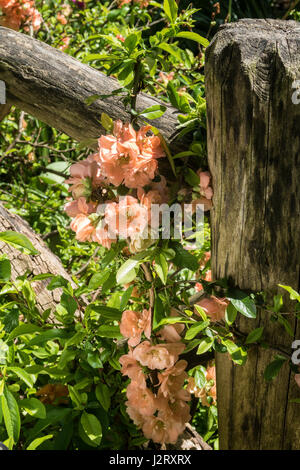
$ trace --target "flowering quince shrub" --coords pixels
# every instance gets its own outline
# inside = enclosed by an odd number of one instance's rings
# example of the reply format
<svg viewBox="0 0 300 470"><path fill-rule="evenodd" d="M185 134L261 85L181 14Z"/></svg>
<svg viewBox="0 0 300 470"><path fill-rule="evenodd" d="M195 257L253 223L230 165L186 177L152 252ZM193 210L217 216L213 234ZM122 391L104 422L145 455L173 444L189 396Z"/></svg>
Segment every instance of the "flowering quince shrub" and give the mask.
<svg viewBox="0 0 300 470"><path fill-rule="evenodd" d="M25 31L29 31L29 28L32 27L33 31L38 31L42 23L42 18L39 12L35 7L35 3L34 0L0 0L0 9L2 12L2 16L0 16L0 26L4 26L15 30L19 30L22 27Z"/></svg>
<svg viewBox="0 0 300 470"><path fill-rule="evenodd" d="M203 12L208 14L208 24L222 14L224 7L211 2L201 2L201 11L186 2L141 0L108 2L67 0L53 2L0 0L1 24L30 34L117 79L119 84L114 99L122 100L130 122L114 121L107 115L98 116L105 131L97 141L76 144L67 136L27 115L14 110L1 124L0 154L6 156L1 167L1 199L8 208L24 217L49 245L72 275L73 283L50 273L35 275L27 273L12 281L10 261L4 256L0 259L0 440L11 449L113 449L162 448L175 443L190 421L207 442L217 449L217 394L214 352L227 354L237 367L243 365L252 346L267 346L262 326L245 336L237 329L235 321L239 314L255 319L258 309L263 309L292 337L293 333L287 312L283 312L283 297L277 294L271 303L265 295L241 292L226 279L214 279L211 270L209 210L213 207L213 182L208 169L206 154L206 117L203 69L205 48L209 40L192 30L201 31ZM187 147L174 156L153 124L167 109L162 104L137 112L135 99L141 90L179 109L177 139L189 137ZM191 204L194 234L165 238L163 218L158 217L158 237L152 233L152 208L154 204L169 206ZM291 363L289 355L280 350L265 371L265 380L272 380L283 366L290 366L300 385L298 365ZM47 288L56 293L57 305L41 312L36 301L39 283L47 283ZM0 239L31 255L38 253L22 234L0 233ZM199 204L204 208L203 245L196 244L196 209ZM300 295L287 286L281 286L298 306ZM88 97L87 104L106 97ZM288 313L299 317L299 308Z"/></svg>

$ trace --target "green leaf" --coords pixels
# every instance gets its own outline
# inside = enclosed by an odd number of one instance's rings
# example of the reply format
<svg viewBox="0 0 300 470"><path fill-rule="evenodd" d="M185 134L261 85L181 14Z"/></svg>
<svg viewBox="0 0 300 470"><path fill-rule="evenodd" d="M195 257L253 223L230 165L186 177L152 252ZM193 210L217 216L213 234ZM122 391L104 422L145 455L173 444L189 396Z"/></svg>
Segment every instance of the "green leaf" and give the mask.
<svg viewBox="0 0 300 470"><path fill-rule="evenodd" d="M167 108L165 106L161 105L154 105L148 108L139 113L139 116L141 116L151 120L159 118L165 113Z"/></svg>
<svg viewBox="0 0 300 470"><path fill-rule="evenodd" d="M51 439L53 436L53 434L50 434L36 439L30 443L26 450L34 450L38 447L44 442L47 440Z"/></svg>
<svg viewBox="0 0 300 470"><path fill-rule="evenodd" d="M130 258L121 266L117 272L116 279L118 284L123 284L132 282L132 281L136 278L138 269L137 269L140 262L140 261L133 258Z"/></svg>
<svg viewBox="0 0 300 470"><path fill-rule="evenodd" d="M10 260L5 256L7 255L2 255L0 258L0 282L4 281L5 282L9 281L11 276L11 265Z"/></svg>
<svg viewBox="0 0 300 470"><path fill-rule="evenodd" d="M174 242L171 244L171 248L173 248L176 254L172 261L173 261L176 266L180 268L186 268L192 271L196 271L199 267L199 264L197 258L188 251L184 249L180 243Z"/></svg>
<svg viewBox="0 0 300 470"><path fill-rule="evenodd" d="M184 31L177 33L175 37L183 38L195 41L205 47L208 47L209 43L209 41L205 38L196 33L187 31Z"/></svg>
<svg viewBox="0 0 300 470"><path fill-rule="evenodd" d="M101 119L100 120L101 124L106 131L111 132L113 131L113 121L106 113L102 113L101 115Z"/></svg>
<svg viewBox="0 0 300 470"><path fill-rule="evenodd" d="M96 397L99 402L106 411L108 411L110 407L110 402L111 402L109 389L107 385L102 383L100 383L96 386L95 395L96 393Z"/></svg>
<svg viewBox="0 0 300 470"><path fill-rule="evenodd" d="M194 338L197 334L208 326L209 326L210 322L211 321L204 321L202 322L198 322L190 327L187 332L185 336L186 341L187 340L190 340Z"/></svg>
<svg viewBox="0 0 300 470"><path fill-rule="evenodd" d="M249 318L256 318L256 306L254 302L248 295L243 292L236 289L229 292L228 299L239 312L243 315Z"/></svg>
<svg viewBox="0 0 300 470"><path fill-rule="evenodd" d="M125 87L133 82L134 78L134 63L132 62L128 63L126 63L122 68L118 75L118 79L121 85L121 86Z"/></svg>
<svg viewBox="0 0 300 470"><path fill-rule="evenodd" d="M49 426L63 421L73 410L70 408L57 407L53 408L47 410L47 415L45 419L38 420L34 427L30 431L27 441L27 443L36 438L41 434L41 432Z"/></svg>
<svg viewBox="0 0 300 470"><path fill-rule="evenodd" d="M294 336L294 331L290 323L289 322L283 315L279 314L278 315L278 321L284 328L289 335L293 338Z"/></svg>
<svg viewBox="0 0 300 470"><path fill-rule="evenodd" d="M34 382L31 375L26 372L22 369L18 367L8 367L7 370L12 372L18 376L29 388L32 388L34 384Z"/></svg>
<svg viewBox="0 0 300 470"><path fill-rule="evenodd" d="M194 377L196 386L200 388L202 388L205 386L206 382L206 377L204 371L199 368L198 368L195 373Z"/></svg>
<svg viewBox="0 0 300 470"><path fill-rule="evenodd" d="M85 404L83 401L82 396L75 388L70 385L68 385L69 394L71 399L75 406L75 409L82 410L84 409L85 405Z"/></svg>
<svg viewBox="0 0 300 470"><path fill-rule="evenodd" d="M232 303L229 303L229 304L226 309L225 314L225 319L228 325L229 323L229 325L233 324L236 318L237 314L237 310Z"/></svg>
<svg viewBox="0 0 300 470"><path fill-rule="evenodd" d="M98 419L92 414L90 414L84 411L81 416L80 423L84 432L93 446L99 446L102 438L102 428L100 423Z"/></svg>
<svg viewBox="0 0 300 470"><path fill-rule="evenodd" d="M26 236L20 233L18 233L14 231L5 231L0 233L0 240L1 240L13 246L26 254L34 255L38 255L39 253L34 247L33 245Z"/></svg>
<svg viewBox="0 0 300 470"><path fill-rule="evenodd" d="M264 377L266 381L270 381L274 379L276 377L284 363L287 362L287 359L280 356L277 356L277 358L269 364L268 365L265 370L264 373Z"/></svg>
<svg viewBox="0 0 300 470"><path fill-rule="evenodd" d="M126 37L126 38L123 44L126 48L128 51L130 55L134 50L135 48L139 39L139 37L137 34L133 33Z"/></svg>
<svg viewBox="0 0 300 470"><path fill-rule="evenodd" d="M183 60L182 59L181 54L181 49L178 47L172 44L164 43L160 43L157 47L172 55L179 61Z"/></svg>
<svg viewBox="0 0 300 470"><path fill-rule="evenodd" d="M159 253L155 258L154 270L155 270L161 280L164 285L166 285L167 278L168 272L168 264L165 257L162 253Z"/></svg>
<svg viewBox="0 0 300 470"><path fill-rule="evenodd" d="M170 81L167 86L167 93L170 101L172 105L184 113L188 113L190 110L190 106L187 97L184 95L180 95L177 91L173 83ZM181 152L184 153L191 154L191 152ZM176 157L177 159L180 154L177 154Z"/></svg>
<svg viewBox="0 0 300 470"><path fill-rule="evenodd" d="M42 328L32 324L27 323L18 326L10 333L7 339L7 343L8 342L20 336L28 334L32 334L37 332L41 332L42 330Z"/></svg>
<svg viewBox="0 0 300 470"><path fill-rule="evenodd" d="M193 187L195 186L199 186L200 182L200 178L199 177L192 169L188 168L185 171L185 177L184 175L185 180L189 185Z"/></svg>
<svg viewBox="0 0 300 470"><path fill-rule="evenodd" d="M43 345L48 341L52 341L57 339L63 341L61 340L66 340L70 338L70 332L64 329L53 328L34 337L30 342L30 346L37 345Z"/></svg>
<svg viewBox="0 0 300 470"><path fill-rule="evenodd" d="M120 310L123 311L126 307L130 298L131 298L132 293L134 286L132 285L128 287L122 296L120 304Z"/></svg>
<svg viewBox="0 0 300 470"><path fill-rule="evenodd" d="M260 327L256 329L255 329L249 333L245 341L245 344L249 344L254 343L260 340L261 338L263 333L264 327Z"/></svg>
<svg viewBox="0 0 300 470"><path fill-rule="evenodd" d="M300 294L291 287L290 286L282 285L279 284L279 286L287 291L290 295L290 299L293 300L298 300L296 301L300 302Z"/></svg>
<svg viewBox="0 0 300 470"><path fill-rule="evenodd" d="M100 358L100 353L97 351L93 351L95 352L88 352L87 355L87 361L90 366L95 369L98 369L103 367L103 364Z"/></svg>
<svg viewBox="0 0 300 470"><path fill-rule="evenodd" d="M213 338L205 337L200 343L197 350L197 354L199 355L204 353L208 351L212 346L214 342L214 340Z"/></svg>
<svg viewBox="0 0 300 470"><path fill-rule="evenodd" d="M175 0L164 0L163 7L166 15L172 24L173 23L175 22L177 18L178 6Z"/></svg>
<svg viewBox="0 0 300 470"><path fill-rule="evenodd" d="M89 282L88 287L90 289L95 290L99 287L109 278L110 274L110 270L105 270L105 271L97 273L94 274L91 278Z"/></svg>
<svg viewBox="0 0 300 470"><path fill-rule="evenodd" d="M76 345L80 344L85 337L86 336L86 332L84 331L77 331L72 337L67 340L65 344L65 348L66 348L72 345Z"/></svg>
<svg viewBox="0 0 300 470"><path fill-rule="evenodd" d="M41 174L40 177L45 183L50 184L57 184L62 185L64 182L67 176L67 171L70 166L70 163L63 161L58 161L48 164L46 167L47 169L56 171L60 173L66 174L66 176L56 174L50 171Z"/></svg>
<svg viewBox="0 0 300 470"><path fill-rule="evenodd" d="M46 417L46 409L44 405L41 401L36 398L28 398L19 401L19 406L25 410L30 416L33 416L40 419L45 419Z"/></svg>
<svg viewBox="0 0 300 470"><path fill-rule="evenodd" d="M119 326L103 325L102 325L98 328L97 333L97 335L102 337L109 338L113 338L122 339L123 337L120 332L120 330Z"/></svg>
<svg viewBox="0 0 300 470"><path fill-rule="evenodd" d="M201 306L200 308L200 305L195 304L194 307L196 311L201 317L204 320L202 321L206 321L208 318L205 312Z"/></svg>
<svg viewBox="0 0 300 470"><path fill-rule="evenodd" d="M102 305L98 305L90 304L89 307L92 311L96 311L95 312L100 314L105 319L118 321L120 320L122 315L122 311L118 309Z"/></svg>
<svg viewBox="0 0 300 470"><path fill-rule="evenodd" d="M239 365L244 365L247 359L247 352L243 347L239 346L235 343L232 341L228 339L224 340L222 340L223 345L225 345L227 349L227 350L231 356L232 360Z"/></svg>
<svg viewBox="0 0 300 470"><path fill-rule="evenodd" d="M8 389L5 385L3 393L1 397L1 403L4 421L8 436L14 439L14 444L18 442L20 431L20 415L18 405L12 393Z"/></svg>

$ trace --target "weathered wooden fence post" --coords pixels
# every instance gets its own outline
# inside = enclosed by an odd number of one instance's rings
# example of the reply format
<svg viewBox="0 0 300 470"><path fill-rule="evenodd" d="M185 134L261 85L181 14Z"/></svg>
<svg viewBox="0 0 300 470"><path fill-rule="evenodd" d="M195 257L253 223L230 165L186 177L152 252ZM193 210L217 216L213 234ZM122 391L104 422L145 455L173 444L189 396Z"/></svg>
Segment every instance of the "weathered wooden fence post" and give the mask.
<svg viewBox="0 0 300 470"><path fill-rule="evenodd" d="M213 274L215 278L228 277L242 289L276 292L278 283L290 285L295 289L299 289L300 226L300 104L296 104L295 81L300 79L300 24L292 21L258 20L243 20L222 27L207 50L206 79L208 122L208 156L214 184L214 208L212 212L212 254ZM263 377L264 370L276 353L270 349L253 348L244 367L234 365L227 355L217 354L217 376L220 441L220 449L300 449L300 404L290 403L290 399L300 396L299 390L288 367L283 367L275 381L267 384ZM239 318L237 327L245 333L258 326L264 326L268 343L280 345L290 353L293 339L281 328L270 321L270 314L264 311L259 313L257 321ZM300 339L300 323L291 323L296 339Z"/></svg>

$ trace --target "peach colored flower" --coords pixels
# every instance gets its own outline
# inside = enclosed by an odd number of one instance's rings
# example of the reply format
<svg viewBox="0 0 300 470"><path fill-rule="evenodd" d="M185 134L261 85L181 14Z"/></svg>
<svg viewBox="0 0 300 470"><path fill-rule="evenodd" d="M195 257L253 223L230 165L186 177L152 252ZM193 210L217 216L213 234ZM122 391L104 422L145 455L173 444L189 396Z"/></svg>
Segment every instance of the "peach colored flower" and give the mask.
<svg viewBox="0 0 300 470"><path fill-rule="evenodd" d="M153 442L162 444L166 443L170 443L175 444L179 436L183 431L183 427L181 423L174 420L165 420L163 416L153 417L148 418L145 422L142 428L144 434L146 438L154 440Z"/></svg>
<svg viewBox="0 0 300 470"><path fill-rule="evenodd" d="M66 25L67 24L67 20L63 13L58 12L56 16L57 21L61 23L62 25Z"/></svg>
<svg viewBox="0 0 300 470"><path fill-rule="evenodd" d="M133 357L143 365L151 369L159 369L159 370L167 368L172 367L178 359L179 354L181 354L185 348L185 345L182 343L167 343L163 344L153 345L148 341L144 341L135 348L133 352Z"/></svg>
<svg viewBox="0 0 300 470"><path fill-rule="evenodd" d="M34 8L35 4L33 0L0 0L0 7L3 15L0 19L0 25L16 30L18 30L23 26L25 31L29 31L29 23L36 32L40 27L42 22L42 18L38 11Z"/></svg>
<svg viewBox="0 0 300 470"><path fill-rule="evenodd" d="M213 366L209 366L209 364L206 370L206 380L208 381L213 380L215 383L216 379L216 369L214 365Z"/></svg>
<svg viewBox="0 0 300 470"><path fill-rule="evenodd" d="M149 340L151 336L151 311L144 309L142 313L129 310L123 311L120 327L120 331L123 336L129 339L128 344L133 347L137 346L140 342L143 331Z"/></svg>
<svg viewBox="0 0 300 470"><path fill-rule="evenodd" d="M130 405L129 401L127 401L126 403L125 401L126 409L127 413L134 423L140 428L142 427L147 417L142 415L139 411L139 410L131 406Z"/></svg>
<svg viewBox="0 0 300 470"><path fill-rule="evenodd" d="M117 234L122 238L133 238L143 233L148 224L147 209L139 203L136 198L127 195L127 196L120 198L120 203L112 203L105 212L105 222L113 233Z"/></svg>
<svg viewBox="0 0 300 470"><path fill-rule="evenodd" d="M197 303L205 312L212 322L216 322L224 318L226 309L230 302L225 298L221 299L218 298L214 296L209 297L211 298L206 298ZM194 313L197 313L196 309Z"/></svg>
<svg viewBox="0 0 300 470"><path fill-rule="evenodd" d="M207 171L203 172L200 168L197 173L200 179L200 194L204 197L209 200L212 199L213 195L213 191L211 186L210 185L211 180L211 176L209 172Z"/></svg>
<svg viewBox="0 0 300 470"><path fill-rule="evenodd" d="M93 188L100 185L104 182L104 177L101 172L101 168L97 159L98 158L97 154L93 154L86 159L78 162L70 166L70 178L64 181L72 186L68 190L72 192L74 199L76 199L83 196L87 198L90 197Z"/></svg>
<svg viewBox="0 0 300 470"><path fill-rule="evenodd" d="M118 39L122 42L126 41L125 40L125 39L121 34L117 34L116 37Z"/></svg>
<svg viewBox="0 0 300 470"><path fill-rule="evenodd" d="M96 206L96 204L92 202L87 203L86 199L84 197L80 197L80 198L71 202L68 202L64 207L65 212L66 211L67 215L71 217L76 217L79 213L87 215L92 213L95 212Z"/></svg>
<svg viewBox="0 0 300 470"><path fill-rule="evenodd" d="M120 8L124 5L132 2L130 1L132 0L118 0L118 7Z"/></svg>
<svg viewBox="0 0 300 470"><path fill-rule="evenodd" d="M100 244L104 247L108 249L110 249L112 244L117 242L117 238L112 235L111 234L108 227L105 224L102 219L102 221L96 225L95 231L92 234L92 241Z"/></svg>
<svg viewBox="0 0 300 470"><path fill-rule="evenodd" d="M190 394L187 390L181 389L183 390L178 391L172 396L163 397L161 394L157 399L157 406L159 411L158 416L162 416L166 421L173 420L181 424L183 432L186 423L190 420L190 407L186 402L191 399ZM180 398L180 394L184 398L182 399Z"/></svg>
<svg viewBox="0 0 300 470"><path fill-rule="evenodd" d="M62 11L63 15L67 17L68 16L72 13L73 10L72 9L70 5L68 4L62 4Z"/></svg>
<svg viewBox="0 0 300 470"><path fill-rule="evenodd" d="M101 215L94 213L89 215L82 213L80 213L73 219L70 225L71 229L76 232L76 239L82 242L87 241L92 242L90 241L96 242L102 245L106 248L110 248L112 243L116 242L118 240L111 235L106 224Z"/></svg>
<svg viewBox="0 0 300 470"><path fill-rule="evenodd" d="M131 380L137 383L139 383L139 386L142 387L146 388L146 380L145 375L142 368L138 362L134 359L132 354L132 350L130 350L128 354L120 357L119 361L122 366L122 367L121 371L123 375L127 375Z"/></svg>
<svg viewBox="0 0 300 470"><path fill-rule="evenodd" d="M156 82L163 83L166 87L169 81L173 80L174 76L174 72L172 71L168 73L166 72L161 71L159 72L159 76Z"/></svg>
<svg viewBox="0 0 300 470"><path fill-rule="evenodd" d="M184 324L180 323L176 323L174 324L166 325L161 328L158 333L157 336L161 339L165 341L170 343L177 342L181 341L181 334L185 328ZM170 317L177 317L178 315L177 311L176 310L172 308L170 313Z"/></svg>
<svg viewBox="0 0 300 470"><path fill-rule="evenodd" d="M172 396L176 392L182 388L184 383L188 376L185 370L188 364L185 360L180 360L172 367L165 370L158 374L158 378L160 386L159 392L165 397Z"/></svg>
<svg viewBox="0 0 300 470"><path fill-rule="evenodd" d="M127 388L127 394L128 402L129 406L138 410L141 415L146 416L150 416L154 414L157 408L156 405L156 400L154 394L147 388L143 387L142 388L138 382L132 381Z"/></svg>
<svg viewBox="0 0 300 470"><path fill-rule="evenodd" d="M79 241L83 242L88 241L92 241L92 235L95 229L88 216L80 213L73 219L70 225L71 229L76 232L76 239Z"/></svg>
<svg viewBox="0 0 300 470"><path fill-rule="evenodd" d="M107 135L102 135L98 141L99 145L99 157L102 169L109 182L115 186L119 186L123 182L128 188L136 188L147 185L155 176L157 169L157 163L156 159L165 155L160 143L160 139L155 136L146 136L151 126L144 126L137 132L133 129L132 125L128 123L124 124L118 119L114 124L113 134Z"/></svg>
<svg viewBox="0 0 300 470"><path fill-rule="evenodd" d="M145 186L150 183L152 179L154 179L158 166L157 160L147 157L140 155L136 160L134 165L129 167L124 170L124 183L126 187L131 188L135 188Z"/></svg>
<svg viewBox="0 0 300 470"><path fill-rule="evenodd" d="M61 40L63 44L59 46L59 49L62 51L66 50L69 46L71 39L70 37L66 36L67 37L63 37Z"/></svg>
<svg viewBox="0 0 300 470"><path fill-rule="evenodd" d="M165 156L165 152L161 144L160 137L152 135L147 135L150 130L151 132L151 126L147 125L140 128L140 129L137 133L136 137L136 141L140 151L141 155L146 158L153 158L157 159Z"/></svg>

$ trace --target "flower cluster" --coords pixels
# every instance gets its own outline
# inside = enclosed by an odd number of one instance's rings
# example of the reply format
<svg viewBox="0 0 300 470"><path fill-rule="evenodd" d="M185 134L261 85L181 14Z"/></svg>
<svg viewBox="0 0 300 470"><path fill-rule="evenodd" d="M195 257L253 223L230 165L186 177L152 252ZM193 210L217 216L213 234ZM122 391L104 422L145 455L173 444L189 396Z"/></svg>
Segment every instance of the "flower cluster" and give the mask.
<svg viewBox="0 0 300 470"><path fill-rule="evenodd" d="M76 233L76 237L80 242L89 241L97 242L107 248L119 239L127 239L131 253L141 250L152 242L149 233L149 225L151 217L151 203L161 204L168 201L168 191L165 178L158 175L158 166L157 159L165 156L159 137L148 134L152 126L144 126L139 131L135 131L131 124L124 124L119 120L114 123L112 134L102 135L99 139L99 149L97 153L91 155L86 159L70 166L70 178L66 180L74 200L65 205L66 212L72 218L71 227ZM121 184L129 189L132 195L118 196L118 188Z"/></svg>
<svg viewBox="0 0 300 470"><path fill-rule="evenodd" d="M0 17L0 25L17 31L23 26L25 31L29 31L29 25L31 25L34 31L39 31L42 21L42 17L36 8L34 0L0 0L0 8L2 12L3 16Z"/></svg>
<svg viewBox="0 0 300 470"><path fill-rule="evenodd" d="M119 358L122 366L122 374L127 376L132 380L127 388L127 413L137 426L141 428L146 438L151 439L155 442L163 444L170 443L176 443L178 437L183 431L186 424L190 419L189 407L190 393L183 387L188 376L185 370L188 363L184 360L178 360L185 347L181 340L180 333L184 327L179 324L164 326L159 332L155 342L151 342L151 310L145 310L141 313L128 310L123 313L120 326L120 330L123 336L128 339L129 353ZM143 332L147 340L140 342ZM166 340L166 343L159 343L158 338Z"/></svg>

